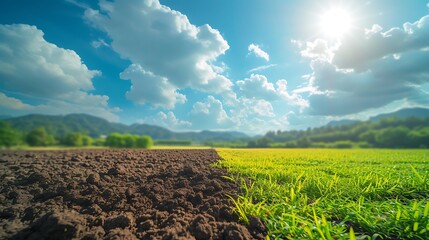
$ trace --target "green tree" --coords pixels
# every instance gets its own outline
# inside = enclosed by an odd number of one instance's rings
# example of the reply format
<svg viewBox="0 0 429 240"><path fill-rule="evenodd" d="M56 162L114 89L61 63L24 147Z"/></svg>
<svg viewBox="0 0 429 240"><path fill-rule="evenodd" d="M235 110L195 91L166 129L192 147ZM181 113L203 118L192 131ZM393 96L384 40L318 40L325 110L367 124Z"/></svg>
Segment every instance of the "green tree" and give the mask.
<svg viewBox="0 0 429 240"><path fill-rule="evenodd" d="M86 135L83 135L82 140L83 146L91 146L93 144L93 140L90 136Z"/></svg>
<svg viewBox="0 0 429 240"><path fill-rule="evenodd" d="M26 137L26 142L31 146L45 146L54 145L56 142L53 136L47 133L45 128L43 127L38 127L29 132Z"/></svg>
<svg viewBox="0 0 429 240"><path fill-rule="evenodd" d="M106 139L100 138L96 138L92 140L92 145L97 146L107 146L105 143Z"/></svg>
<svg viewBox="0 0 429 240"><path fill-rule="evenodd" d="M342 148L340 149L348 148L352 148L353 146L353 142L349 141L336 141L338 142L334 142L333 147L336 148Z"/></svg>
<svg viewBox="0 0 429 240"><path fill-rule="evenodd" d="M269 147L269 144L273 142L273 140L267 137L265 137L258 139L249 141L247 145L247 147L252 148L265 148Z"/></svg>
<svg viewBox="0 0 429 240"><path fill-rule="evenodd" d="M149 148L153 145L153 141L151 137L146 135L140 136L136 135L126 134L112 133L114 134L111 134L106 138L105 145L110 147L135 148Z"/></svg>
<svg viewBox="0 0 429 240"><path fill-rule="evenodd" d="M4 122L0 122L0 146L3 146L8 147L20 145L22 142L22 136L20 132L12 128L9 123Z"/></svg>
<svg viewBox="0 0 429 240"><path fill-rule="evenodd" d="M90 146L92 143L92 138L87 135L83 133L78 132L74 132L72 133L68 133L65 137L63 141L64 144L68 146L73 146L77 147L86 146Z"/></svg>
<svg viewBox="0 0 429 240"><path fill-rule="evenodd" d="M138 138L138 136L133 135L129 134L126 134L122 135L122 136L124 143L124 147L128 148L132 148L136 147L136 142Z"/></svg>
<svg viewBox="0 0 429 240"><path fill-rule="evenodd" d="M78 147L83 146L83 142L82 137L83 139L83 134L78 132L74 132L72 133L68 133L64 138L63 143L67 146L74 146Z"/></svg>
<svg viewBox="0 0 429 240"><path fill-rule="evenodd" d="M153 141L151 137L146 135L145 135L138 137L136 141L136 147L139 148L147 148L145 149L152 147L153 145Z"/></svg>
<svg viewBox="0 0 429 240"><path fill-rule="evenodd" d="M402 147L406 147L409 143L408 139L408 135L409 129L403 126L398 126L400 127L393 127L384 129L378 132L376 136L376 141L378 146L384 147L397 148Z"/></svg>
<svg viewBox="0 0 429 240"><path fill-rule="evenodd" d="M361 141L367 142L372 144L376 143L376 131L372 130L367 131L360 134L358 138L359 138L360 142Z"/></svg>
<svg viewBox="0 0 429 240"><path fill-rule="evenodd" d="M429 147L429 127L426 127L418 129L409 132L408 137L413 147L418 147L422 148Z"/></svg>
<svg viewBox="0 0 429 240"><path fill-rule="evenodd" d="M256 148L257 146L256 140L252 140L248 142L247 147L250 148Z"/></svg>
<svg viewBox="0 0 429 240"><path fill-rule="evenodd" d="M301 138L297 140L297 146L301 148L307 148L311 146L311 142L308 138L304 137L305 138Z"/></svg>
<svg viewBox="0 0 429 240"><path fill-rule="evenodd" d="M111 147L115 147L119 148L121 147L125 147L125 141L122 135L118 133L113 133L109 135L108 135L107 139L106 137L105 145Z"/></svg>

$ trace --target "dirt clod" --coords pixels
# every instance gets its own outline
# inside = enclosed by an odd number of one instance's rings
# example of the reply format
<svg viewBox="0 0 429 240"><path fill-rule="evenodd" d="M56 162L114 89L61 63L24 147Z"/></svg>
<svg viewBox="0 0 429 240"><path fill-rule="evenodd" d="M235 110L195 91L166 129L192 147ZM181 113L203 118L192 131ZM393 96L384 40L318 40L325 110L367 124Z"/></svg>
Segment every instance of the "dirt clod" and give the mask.
<svg viewBox="0 0 429 240"><path fill-rule="evenodd" d="M134 219L132 215L133 214L123 214L125 215L120 215L111 217L106 219L105 224L105 229L109 230L112 229L117 228L121 228L123 229L129 227L134 223Z"/></svg>
<svg viewBox="0 0 429 240"><path fill-rule="evenodd" d="M98 173L93 173L95 174L90 174L86 180L87 183L92 184L98 184L100 181L100 177Z"/></svg>

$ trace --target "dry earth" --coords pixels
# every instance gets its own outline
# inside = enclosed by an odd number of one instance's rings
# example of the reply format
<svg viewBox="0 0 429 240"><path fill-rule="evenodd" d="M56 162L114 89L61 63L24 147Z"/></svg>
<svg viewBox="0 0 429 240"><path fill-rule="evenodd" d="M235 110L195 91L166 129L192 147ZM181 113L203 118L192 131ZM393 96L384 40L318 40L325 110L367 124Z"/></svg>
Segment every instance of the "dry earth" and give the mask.
<svg viewBox="0 0 429 240"><path fill-rule="evenodd" d="M0 151L0 239L264 239L266 228L258 218L251 216L249 227L239 223L237 215L230 211L233 207L228 195L234 197L241 191L237 184L224 178L227 173L222 169L213 168L209 165L218 160L220 156L213 150L75 150L71 151Z"/></svg>

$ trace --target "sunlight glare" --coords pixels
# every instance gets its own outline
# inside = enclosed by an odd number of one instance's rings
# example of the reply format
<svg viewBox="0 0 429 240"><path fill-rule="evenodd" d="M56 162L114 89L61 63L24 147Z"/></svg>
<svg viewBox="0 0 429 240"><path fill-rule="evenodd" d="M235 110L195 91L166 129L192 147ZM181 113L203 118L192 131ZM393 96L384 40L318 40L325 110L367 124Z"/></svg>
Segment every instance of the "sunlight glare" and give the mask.
<svg viewBox="0 0 429 240"><path fill-rule="evenodd" d="M321 22L320 22L323 33L329 37L334 38L340 38L350 30L352 26L352 19L350 14L346 10L339 8L332 8L324 13L321 17Z"/></svg>

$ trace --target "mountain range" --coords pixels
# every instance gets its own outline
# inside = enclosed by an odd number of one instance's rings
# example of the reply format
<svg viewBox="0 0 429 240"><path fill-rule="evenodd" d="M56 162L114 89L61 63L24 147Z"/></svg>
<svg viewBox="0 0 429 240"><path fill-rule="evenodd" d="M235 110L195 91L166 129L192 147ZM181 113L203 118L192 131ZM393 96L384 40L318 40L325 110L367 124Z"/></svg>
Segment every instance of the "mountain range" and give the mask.
<svg viewBox="0 0 429 240"><path fill-rule="evenodd" d="M369 118L367 121L375 121L379 120L383 118L394 117L398 118L417 117L429 117L429 109L423 108L406 108L393 112L384 114L380 114ZM355 123L362 122L358 120L343 119L343 120L332 121L327 124L327 126L331 126L333 127L340 126L351 125Z"/></svg>
<svg viewBox="0 0 429 240"><path fill-rule="evenodd" d="M242 132L230 131L213 131L185 132L175 132L165 128L158 126L146 124L136 124L128 125L110 122L105 119L85 114L53 115L32 114L27 116L13 117L2 116L2 121L9 122L12 127L18 129L23 132L28 132L37 127L43 127L51 134L57 137L61 137L70 132L84 132L93 137L98 137L116 132L121 133L128 133L140 135L148 135L155 139L170 140L168 139L187 140L201 143L213 141L234 141L241 140L246 141L252 138ZM391 117L405 118L413 116L418 117L429 117L429 109L421 108L406 108L398 111L386 114L381 114L370 118L369 121L376 121L382 118ZM360 121L344 119L339 121L331 121L326 126L338 126L351 125Z"/></svg>
<svg viewBox="0 0 429 240"><path fill-rule="evenodd" d="M165 140L170 139L190 140L194 142L223 141L245 140L249 138L249 136L241 132L229 131L210 131L188 132L175 132L159 126L144 124L137 124L127 125L119 123L113 123L101 118L85 114L71 114L63 116L59 115L56 116L52 115L32 114L29 115L4 119L2 121L9 122L12 127L23 132L28 132L37 127L43 127L51 134L57 137L61 137L70 132L84 132L93 137L98 137L116 132L121 133L127 133L141 135L148 135L155 139L161 139Z"/></svg>

